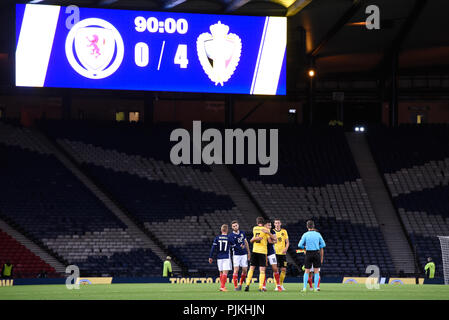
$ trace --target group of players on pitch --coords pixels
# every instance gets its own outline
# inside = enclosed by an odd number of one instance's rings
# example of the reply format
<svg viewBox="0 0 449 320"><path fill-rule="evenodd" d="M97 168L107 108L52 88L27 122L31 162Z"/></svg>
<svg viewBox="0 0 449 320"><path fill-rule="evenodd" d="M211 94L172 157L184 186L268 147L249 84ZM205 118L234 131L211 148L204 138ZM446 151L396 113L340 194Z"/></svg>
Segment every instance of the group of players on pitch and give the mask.
<svg viewBox="0 0 449 320"><path fill-rule="evenodd" d="M209 257L209 263L213 262L214 253L217 252L217 263L220 274L220 291L227 291L226 286L229 271L233 269L233 282L235 291L241 291L243 283L246 281L245 291L249 291L255 268L259 266L259 291L266 292L266 270L267 264L272 267L274 279L276 286L275 291L284 291L285 289L283 285L287 269L287 263L286 254L290 244L287 231L283 228L280 219L274 219L274 230L270 222L259 216L256 220L256 225L253 229L253 236L250 241L253 247L251 252L250 246L243 231L239 230L239 224L236 220L231 222L232 232L228 235L228 224L221 225L221 235L216 236L212 245ZM312 290L312 281L314 284L314 291L319 291L320 278L319 273L323 260L325 243L320 233L315 229L314 222L310 220L306 222L308 231L303 234L298 244L299 252L305 253L303 290L305 293L308 282ZM238 274L241 266L242 270L240 281L238 281ZM248 272L248 259L251 263ZM232 253L232 264L231 261L231 251Z"/></svg>

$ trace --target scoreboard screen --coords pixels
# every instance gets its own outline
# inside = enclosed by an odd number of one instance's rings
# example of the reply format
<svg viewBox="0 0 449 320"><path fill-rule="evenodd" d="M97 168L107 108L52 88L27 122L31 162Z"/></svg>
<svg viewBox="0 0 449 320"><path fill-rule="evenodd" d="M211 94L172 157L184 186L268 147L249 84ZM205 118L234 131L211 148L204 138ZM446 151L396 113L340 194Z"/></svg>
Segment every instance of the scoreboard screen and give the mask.
<svg viewBox="0 0 449 320"><path fill-rule="evenodd" d="M15 73L16 87L47 87L192 92L275 95L286 95L286 39L287 21L285 17L242 16L139 11L110 9L67 7L51 5L27 4L16 4L16 46Z"/></svg>

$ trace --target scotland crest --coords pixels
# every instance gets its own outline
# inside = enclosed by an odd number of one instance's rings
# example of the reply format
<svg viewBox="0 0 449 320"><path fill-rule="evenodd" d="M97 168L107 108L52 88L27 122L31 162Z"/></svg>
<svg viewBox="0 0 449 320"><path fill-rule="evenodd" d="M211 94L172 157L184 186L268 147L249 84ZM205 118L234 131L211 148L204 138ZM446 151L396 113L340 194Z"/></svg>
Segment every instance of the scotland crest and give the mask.
<svg viewBox="0 0 449 320"><path fill-rule="evenodd" d="M70 31L66 39L66 55L69 62L73 69L83 76L92 79L101 79L107 77L116 71L123 59L124 51L123 41L117 30L108 21L94 18L83 20L76 24Z"/></svg>

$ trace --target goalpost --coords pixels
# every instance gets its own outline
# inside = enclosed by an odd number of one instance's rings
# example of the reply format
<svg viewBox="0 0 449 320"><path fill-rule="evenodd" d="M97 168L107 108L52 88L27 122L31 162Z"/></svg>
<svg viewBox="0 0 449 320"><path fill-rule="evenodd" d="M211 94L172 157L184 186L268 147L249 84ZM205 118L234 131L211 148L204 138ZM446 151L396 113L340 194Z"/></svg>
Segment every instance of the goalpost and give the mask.
<svg viewBox="0 0 449 320"><path fill-rule="evenodd" d="M449 236L438 236L438 237L440 241L442 256L443 266L444 282L447 286L449 283Z"/></svg>

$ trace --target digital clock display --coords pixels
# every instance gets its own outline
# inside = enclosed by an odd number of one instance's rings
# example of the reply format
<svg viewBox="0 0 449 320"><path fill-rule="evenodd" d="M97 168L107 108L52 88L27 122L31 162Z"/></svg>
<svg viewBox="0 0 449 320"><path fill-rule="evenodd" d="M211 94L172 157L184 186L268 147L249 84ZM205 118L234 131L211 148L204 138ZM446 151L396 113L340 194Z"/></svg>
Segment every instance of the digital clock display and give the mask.
<svg viewBox="0 0 449 320"><path fill-rule="evenodd" d="M52 87L190 92L278 95L286 95L286 17L268 17L194 14L86 8L78 8L76 16L70 7L32 4L16 4L16 86L31 87Z"/></svg>

